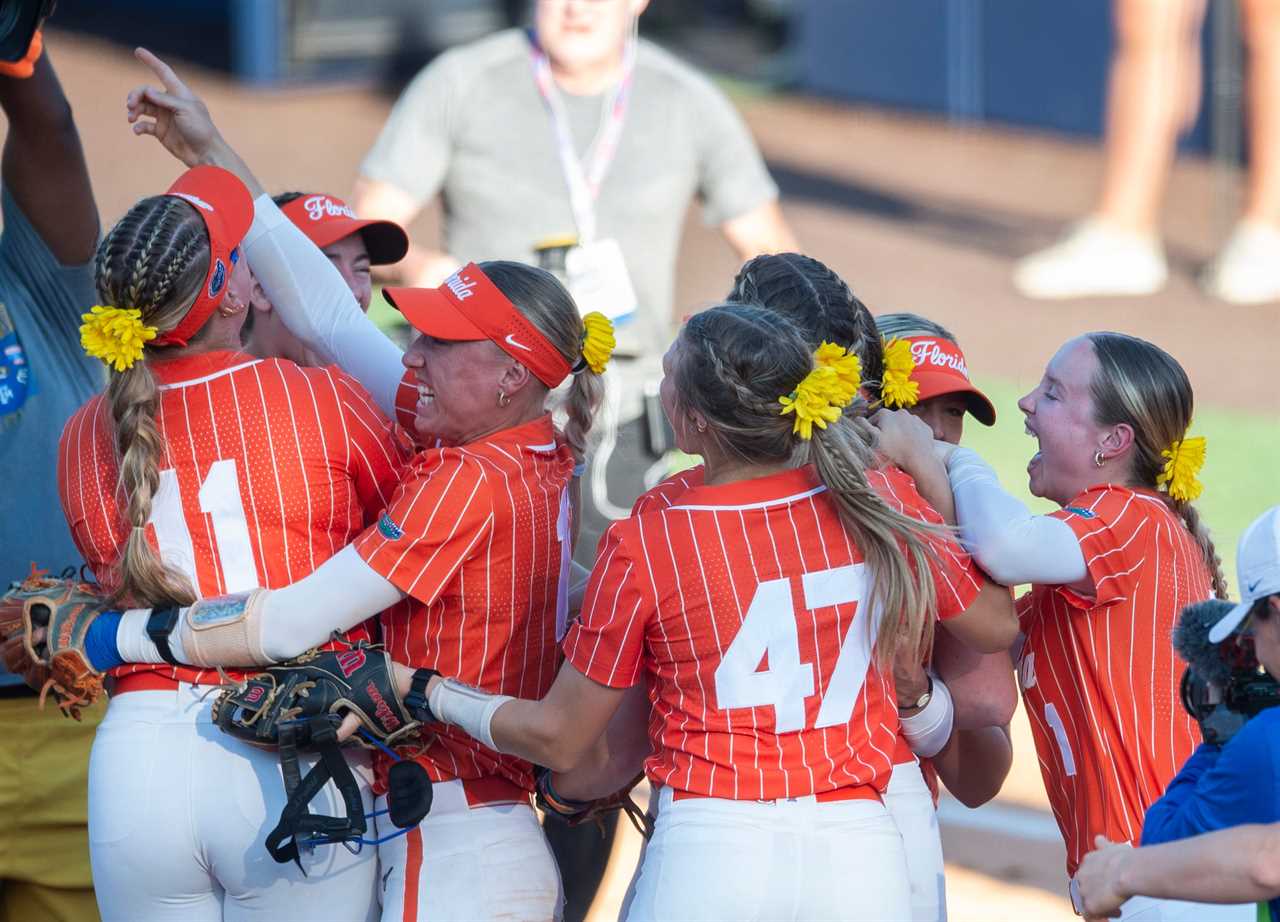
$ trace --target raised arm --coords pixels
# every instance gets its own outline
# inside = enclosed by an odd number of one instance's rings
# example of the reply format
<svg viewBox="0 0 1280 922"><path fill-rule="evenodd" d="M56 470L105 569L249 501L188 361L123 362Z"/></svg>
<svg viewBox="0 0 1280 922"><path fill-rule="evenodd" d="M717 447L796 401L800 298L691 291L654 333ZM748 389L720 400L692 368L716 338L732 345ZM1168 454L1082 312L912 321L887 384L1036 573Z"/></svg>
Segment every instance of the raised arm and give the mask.
<svg viewBox="0 0 1280 922"><path fill-rule="evenodd" d="M81 144L69 103L65 97L46 50L35 62L33 74L27 78L0 76L0 105L9 123L0 169L5 187L59 263L67 266L84 264L93 257L99 234L98 216Z"/></svg>
<svg viewBox="0 0 1280 922"><path fill-rule="evenodd" d="M290 331L327 361L335 362L367 389L387 416L395 417L395 397L403 372L400 349L375 327L362 311L334 265L277 208L244 161L220 135L204 103L167 64L145 49L136 49L136 57L151 70L162 86L142 86L128 94L127 109L135 134L152 136L185 165L209 164L221 167L239 176L255 197L255 221L244 243L245 252L259 282Z"/></svg>

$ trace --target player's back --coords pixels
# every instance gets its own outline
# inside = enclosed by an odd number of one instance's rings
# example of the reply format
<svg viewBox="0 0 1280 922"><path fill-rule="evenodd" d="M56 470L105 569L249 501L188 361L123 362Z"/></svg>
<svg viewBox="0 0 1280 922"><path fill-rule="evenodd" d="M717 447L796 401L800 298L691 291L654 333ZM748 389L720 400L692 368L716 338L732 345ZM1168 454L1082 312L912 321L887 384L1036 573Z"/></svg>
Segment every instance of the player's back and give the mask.
<svg viewBox="0 0 1280 922"><path fill-rule="evenodd" d="M651 652L657 721L662 723L660 751L651 763L651 774L678 790L735 799L772 799L861 786L882 789L887 782L897 721L889 678L871 663L872 634L864 601L870 584L860 551L849 541L835 509L810 468L733 484L690 487L668 509L644 514L619 525L621 549L642 567L655 614L645 628L645 643Z"/></svg>
<svg viewBox="0 0 1280 922"><path fill-rule="evenodd" d="M160 387L155 423L164 445L146 533L164 561L186 575L200 598L257 587L278 588L302 578L352 540L380 511L398 479L403 463L403 446L362 388L342 373L328 369L305 369L281 359L259 360L240 353L218 352L154 363L151 367ZM116 563L130 532L109 403L105 394L93 397L68 421L60 444L58 477L63 506L75 540L91 569L107 589L118 586Z"/></svg>

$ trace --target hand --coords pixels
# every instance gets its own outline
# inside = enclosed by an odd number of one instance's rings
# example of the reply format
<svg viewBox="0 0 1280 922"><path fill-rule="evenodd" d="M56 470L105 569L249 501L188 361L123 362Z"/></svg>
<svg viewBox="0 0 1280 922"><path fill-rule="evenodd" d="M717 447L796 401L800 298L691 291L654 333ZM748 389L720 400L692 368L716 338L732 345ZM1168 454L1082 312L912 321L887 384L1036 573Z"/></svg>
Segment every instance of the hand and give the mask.
<svg viewBox="0 0 1280 922"><path fill-rule="evenodd" d="M391 662L391 677L398 696L402 700L407 696L410 690L415 669L397 662ZM362 725L361 719L349 712L344 717L337 732L338 742L344 742L355 734ZM427 685L428 695L440 680L438 676L432 676Z"/></svg>
<svg viewBox="0 0 1280 922"><path fill-rule="evenodd" d="M1086 854L1075 876L1085 917L1092 920L1098 920L1120 916L1120 906L1130 897L1122 890L1120 882L1128 863L1134 855L1134 849L1126 843L1115 844L1100 835L1095 838L1096 850Z"/></svg>
<svg viewBox="0 0 1280 922"><path fill-rule="evenodd" d="M900 710L914 709L915 703L929 690L929 679L921 660L919 650L915 645L902 644L896 656L893 671L897 701Z"/></svg>
<svg viewBox="0 0 1280 922"><path fill-rule="evenodd" d="M881 409L870 417L870 421L878 430L877 450L887 459L909 473L913 473L914 467L932 456L934 440L931 427L906 410L893 410Z"/></svg>
<svg viewBox="0 0 1280 922"><path fill-rule="evenodd" d="M177 75L166 63L144 48L136 48L135 57L149 68L162 84L163 90L146 84L131 91L127 99L128 120L135 135L152 135L172 154L189 168L207 162L211 150L223 142L204 103Z"/></svg>

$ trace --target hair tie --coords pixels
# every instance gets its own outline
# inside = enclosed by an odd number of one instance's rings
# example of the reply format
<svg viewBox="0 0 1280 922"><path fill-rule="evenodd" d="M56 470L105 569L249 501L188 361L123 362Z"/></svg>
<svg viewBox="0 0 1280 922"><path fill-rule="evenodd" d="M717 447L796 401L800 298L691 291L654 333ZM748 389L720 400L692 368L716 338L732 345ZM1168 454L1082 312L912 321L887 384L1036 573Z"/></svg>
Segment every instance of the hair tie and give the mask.
<svg viewBox="0 0 1280 922"><path fill-rule="evenodd" d="M140 310L97 305L81 316L84 323L80 326L81 344L86 354L99 359L119 373L128 370L143 354L144 344L156 338L158 328L142 323Z"/></svg>
<svg viewBox="0 0 1280 922"><path fill-rule="evenodd" d="M845 407L849 405L857 394L860 383L860 361L840 346L823 342L815 354L815 366L790 394L777 398L782 407L780 415L794 414L793 433L805 440L811 439L813 426L823 429L840 418Z"/></svg>
<svg viewBox="0 0 1280 922"><path fill-rule="evenodd" d="M911 379L916 365L910 342L895 337L883 342L884 364L884 372L881 392L884 405L890 407L906 408L916 405L919 399L919 383Z"/></svg>
<svg viewBox="0 0 1280 922"><path fill-rule="evenodd" d="M584 332L582 340L581 357L571 370L575 374L589 368L596 374L603 373L616 347L613 322L602 313L593 311L583 317Z"/></svg>
<svg viewBox="0 0 1280 922"><path fill-rule="evenodd" d="M1168 495L1178 501L1187 502L1197 499L1203 491L1203 484L1198 480L1197 476L1204 464L1207 447L1207 439L1201 435L1174 441L1169 448L1160 453L1165 460L1162 471L1157 474L1156 481L1158 486L1167 485Z"/></svg>

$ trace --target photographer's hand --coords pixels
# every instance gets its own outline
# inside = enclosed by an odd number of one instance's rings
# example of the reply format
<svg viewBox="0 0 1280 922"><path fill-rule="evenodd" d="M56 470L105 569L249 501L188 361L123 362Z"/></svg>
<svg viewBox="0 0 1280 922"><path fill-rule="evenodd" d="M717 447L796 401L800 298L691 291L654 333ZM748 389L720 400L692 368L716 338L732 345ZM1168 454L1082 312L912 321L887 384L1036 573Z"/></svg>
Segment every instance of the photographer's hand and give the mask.
<svg viewBox="0 0 1280 922"><path fill-rule="evenodd" d="M149 68L161 82L163 90L147 84L131 91L127 98L128 119L136 136L149 135L155 137L167 150L188 167L204 164L222 167L235 174L243 181L255 198L263 193L263 189L247 166L219 133L205 104L179 77L169 65L144 48L137 48L134 56Z"/></svg>

